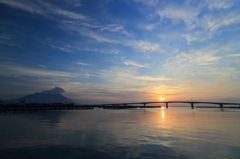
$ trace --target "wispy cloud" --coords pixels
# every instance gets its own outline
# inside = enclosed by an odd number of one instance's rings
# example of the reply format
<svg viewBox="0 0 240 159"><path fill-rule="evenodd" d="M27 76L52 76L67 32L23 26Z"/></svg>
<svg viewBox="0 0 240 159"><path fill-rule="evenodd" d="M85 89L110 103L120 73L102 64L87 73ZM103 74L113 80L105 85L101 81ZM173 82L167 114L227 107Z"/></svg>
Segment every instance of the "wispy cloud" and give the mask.
<svg viewBox="0 0 240 159"><path fill-rule="evenodd" d="M83 33L81 30L81 34L84 35L88 36L98 41L99 42L116 43L118 43L118 41L114 39L110 39L102 36L98 34L97 33L90 30L85 30Z"/></svg>
<svg viewBox="0 0 240 159"><path fill-rule="evenodd" d="M149 31L151 31L155 29L159 23L158 22L156 23L148 24L144 24L138 25L139 28Z"/></svg>
<svg viewBox="0 0 240 159"><path fill-rule="evenodd" d="M181 36L183 37L187 40L187 44L190 45L191 43L191 42L195 41L199 41L201 42L206 40L212 38L212 35L203 31L197 31L195 32L194 32L183 35Z"/></svg>
<svg viewBox="0 0 240 159"><path fill-rule="evenodd" d="M42 15L47 17L52 14L55 15L60 15L69 18L74 19L85 20L89 20L89 17L84 15L80 13L76 13L59 8L43 1L38 1L40 0L34 1L24 0L20 1L10 0L0 0L0 3L3 3L8 5L14 8L20 9L25 11Z"/></svg>
<svg viewBox="0 0 240 159"><path fill-rule="evenodd" d="M197 19L197 17L200 13L200 9L192 7L187 6L183 6L179 7L179 6L170 5L166 7L166 8L158 10L157 12L160 17L160 19L162 19L166 18L174 20L174 22L177 22L182 20L185 24L189 26L193 24Z"/></svg>
<svg viewBox="0 0 240 159"><path fill-rule="evenodd" d="M206 0L206 1L208 4L208 8L211 9L228 9L233 6L234 2L233 0Z"/></svg>
<svg viewBox="0 0 240 159"><path fill-rule="evenodd" d="M240 57L240 54L227 54L229 55L225 55L228 57Z"/></svg>
<svg viewBox="0 0 240 159"><path fill-rule="evenodd" d="M152 43L145 41L139 41L135 43L135 47L146 51L153 51L160 50L160 46L158 44Z"/></svg>
<svg viewBox="0 0 240 159"><path fill-rule="evenodd" d="M172 80L174 79L167 78L161 77L163 78L159 77L161 78L157 77L145 76L136 76L135 79L147 81L167 81Z"/></svg>
<svg viewBox="0 0 240 159"><path fill-rule="evenodd" d="M81 77L88 78L90 75L87 73L83 74L73 73L59 71L55 71L39 69L35 69L21 66L13 65L0 65L0 74L5 75L18 75L27 76L44 77L76 77L80 76Z"/></svg>
<svg viewBox="0 0 240 159"><path fill-rule="evenodd" d="M217 50L211 50L211 51L209 50L208 52L196 50L191 50L190 53L186 53L184 52L177 56L178 59L181 59L181 61L186 61L191 62L198 65L209 65L214 63L211 63L215 61L220 59L222 58L214 55L217 53Z"/></svg>
<svg viewBox="0 0 240 159"><path fill-rule="evenodd" d="M142 65L144 64L138 64L135 62L129 60L127 61L122 62L126 65L129 65L139 67L148 67L148 64Z"/></svg>
<svg viewBox="0 0 240 159"><path fill-rule="evenodd" d="M25 11L38 14L46 16L47 15L46 11L37 5L32 3L31 1L27 0L18 1L10 0L0 0L0 3L3 3L8 5L14 8L20 9Z"/></svg>
<svg viewBox="0 0 240 159"><path fill-rule="evenodd" d="M63 26L71 26L73 28L79 28L77 27L81 28L85 28L98 29L102 28L101 24L100 24L97 22L93 20L89 21L91 20L87 21L78 21L66 20L62 20L61 22Z"/></svg>
<svg viewBox="0 0 240 159"><path fill-rule="evenodd" d="M76 64L80 65L84 65L89 66L90 64L80 62L76 62Z"/></svg>
<svg viewBox="0 0 240 159"><path fill-rule="evenodd" d="M75 13L70 11L64 10L49 4L50 3L46 3L41 1L41 3L49 10L47 11L54 13L52 14L60 15L64 16L68 18L82 20L89 20L89 17L80 13Z"/></svg>
<svg viewBox="0 0 240 159"><path fill-rule="evenodd" d="M166 70L173 75L182 78L186 79L187 78L191 78L195 77L199 80L203 78L203 79L207 80L209 78L216 78L223 75L224 72L218 70L231 66L234 69L235 66L231 63L227 61L224 57L228 56L228 52L236 52L231 48L233 47L234 48L232 43L223 46L219 45L210 45L206 47L195 50L193 49L188 52L183 52L178 55L174 58L175 57L169 57L171 58L167 59L165 64L164 65ZM230 74L228 74L229 76L230 78Z"/></svg>
<svg viewBox="0 0 240 159"><path fill-rule="evenodd" d="M159 44L146 41L126 41L128 42L123 42L122 41L123 45L130 46L134 48L143 52L153 52L158 51L156 52L167 53L163 50L162 50Z"/></svg>
<svg viewBox="0 0 240 159"><path fill-rule="evenodd" d="M68 0L64 1L66 3L70 6L73 7L71 6L76 7L81 7L82 5L82 0Z"/></svg>
<svg viewBox="0 0 240 159"><path fill-rule="evenodd" d="M65 48L52 45L51 44L51 48L58 49L65 52L71 52L71 50Z"/></svg>
<svg viewBox="0 0 240 159"><path fill-rule="evenodd" d="M1 34L0 37L1 40L9 40L13 37L11 35L5 34Z"/></svg>
<svg viewBox="0 0 240 159"><path fill-rule="evenodd" d="M136 88L141 89L153 88L155 87L153 83L148 83L151 82L155 82L162 81L168 82L166 81L171 81L174 79L158 76L143 76L139 75L137 70L138 69L134 68L125 69L127 68L112 67L114 68L103 70L101 71L99 77L100 78L104 79L108 84L113 86L114 87L119 86L122 90L123 88L132 89Z"/></svg>
<svg viewBox="0 0 240 159"><path fill-rule="evenodd" d="M227 25L235 24L240 22L239 12L235 11L225 14L217 15L207 15L203 17L206 19L207 23L206 29L207 29L212 32L213 32L224 26L229 26Z"/></svg>
<svg viewBox="0 0 240 159"><path fill-rule="evenodd" d="M45 68L47 66L43 65L37 65L40 67Z"/></svg>
<svg viewBox="0 0 240 159"><path fill-rule="evenodd" d="M1 34L0 37L0 44L4 45L15 46L21 46L17 44L13 41L14 37L13 35L5 34Z"/></svg>
<svg viewBox="0 0 240 159"><path fill-rule="evenodd" d="M93 38L94 39L99 42L113 43L117 43L120 42L114 39L111 39L107 37L103 37L105 36L99 34L99 33L93 31L87 28L86 27L82 28L79 27L74 24L72 25L68 25L64 26L68 29L72 29L70 30L76 31L81 35L82 35Z"/></svg>
<svg viewBox="0 0 240 159"><path fill-rule="evenodd" d="M146 5L153 6L157 6L159 2L158 0L135 0L136 2L140 2Z"/></svg>
<svg viewBox="0 0 240 159"><path fill-rule="evenodd" d="M84 51L89 51L98 52L104 54L115 54L119 53L119 50L115 49L99 49L85 48L81 48L77 47L79 48L75 48L73 49Z"/></svg>
<svg viewBox="0 0 240 159"><path fill-rule="evenodd" d="M79 43L76 44L75 42L74 44L65 46L61 46L61 47L53 45L50 45L51 48L58 49L65 52L72 53L79 53L79 51L95 52L97 52L103 54L115 54L119 53L119 50L117 49L111 48L113 47L107 48L89 48L85 46L79 46Z"/></svg>
<svg viewBox="0 0 240 159"><path fill-rule="evenodd" d="M131 35L125 30L124 31L124 27L120 25L115 24L111 24L106 26L105 26L101 28L101 31L105 31L106 30L110 32L113 32L126 35L129 36Z"/></svg>
<svg viewBox="0 0 240 159"><path fill-rule="evenodd" d="M143 52L155 52L155 51L159 52L166 53L160 46L159 44L146 41L139 41L131 40L124 38L116 36L109 36L108 34L104 34L100 32L94 31L89 28L83 27L78 27L77 24L71 23L67 24L67 22L65 28L70 29L76 31L81 35L85 36L90 37L101 43L120 44L124 46L127 46L132 47ZM102 28L99 30L103 31L106 30L110 32L119 32L124 34L123 31L124 31L122 26L116 26L116 25L105 27L99 27L100 25L96 28ZM111 53L117 53L120 51L114 51L112 52L108 52Z"/></svg>
<svg viewBox="0 0 240 159"><path fill-rule="evenodd" d="M239 11L232 11L232 12L224 13L219 13L218 15L214 14L207 14L203 16L204 17L198 19L198 21L191 26L191 29L196 28L198 28L197 31L190 31L186 34L182 35L187 41L188 46L189 45L194 41L198 41L200 42L214 38L215 36L223 33L227 31L230 31L227 27L232 25L240 23ZM237 27L236 25L235 28Z"/></svg>
<svg viewBox="0 0 240 159"><path fill-rule="evenodd" d="M12 42L7 41L3 40L0 40L0 44L12 46L19 46L19 45Z"/></svg>

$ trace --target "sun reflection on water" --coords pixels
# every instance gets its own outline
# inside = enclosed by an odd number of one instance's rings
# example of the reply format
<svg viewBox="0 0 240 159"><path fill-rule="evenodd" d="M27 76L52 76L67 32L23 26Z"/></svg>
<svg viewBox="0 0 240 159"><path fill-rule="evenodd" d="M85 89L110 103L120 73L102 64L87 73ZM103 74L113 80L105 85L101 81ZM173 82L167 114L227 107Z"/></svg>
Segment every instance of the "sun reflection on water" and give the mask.
<svg viewBox="0 0 240 159"><path fill-rule="evenodd" d="M164 121L165 117L164 107L162 107L162 121Z"/></svg>

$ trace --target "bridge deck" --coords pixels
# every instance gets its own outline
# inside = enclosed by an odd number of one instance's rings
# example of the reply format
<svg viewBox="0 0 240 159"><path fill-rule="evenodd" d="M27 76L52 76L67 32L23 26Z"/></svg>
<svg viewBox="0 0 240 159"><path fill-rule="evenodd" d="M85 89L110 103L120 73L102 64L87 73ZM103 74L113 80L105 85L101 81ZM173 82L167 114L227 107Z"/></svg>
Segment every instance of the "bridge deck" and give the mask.
<svg viewBox="0 0 240 159"><path fill-rule="evenodd" d="M98 106L121 106L136 105L141 104L145 107L148 107L145 105L150 104L152 104L165 103L166 107L167 108L168 108L168 104L173 103L185 103L190 104L191 108L194 109L194 104L210 104L219 105L220 108L225 108L222 106L227 105L236 105L240 106L240 103L230 103L214 102L208 102L192 101L158 101L154 102L138 102L124 103L120 103L106 104L102 104Z"/></svg>
<svg viewBox="0 0 240 159"><path fill-rule="evenodd" d="M168 108L170 103L184 103L191 104L188 106L192 108L193 110L194 108L194 104L210 104L219 105L220 108L240 108L240 103L229 103L213 102L209 102L189 101L158 101L156 102L141 102L121 103L108 104L92 105L83 105L63 104L47 104L43 105L39 104L33 105L35 104L13 105L0 105L0 111L23 111L30 110L28 111L35 110L64 110L83 109L92 109L95 107L97 107L107 109L114 109L133 108L160 108L163 106L147 106L147 104L153 104L160 103L164 103L166 108ZM200 107L196 107L199 108L217 108L215 107L209 107L204 106ZM235 105L239 107L229 107L229 104L230 105ZM138 105L140 104L143 106L135 106ZM224 105L226 106L227 105L228 107L223 107Z"/></svg>

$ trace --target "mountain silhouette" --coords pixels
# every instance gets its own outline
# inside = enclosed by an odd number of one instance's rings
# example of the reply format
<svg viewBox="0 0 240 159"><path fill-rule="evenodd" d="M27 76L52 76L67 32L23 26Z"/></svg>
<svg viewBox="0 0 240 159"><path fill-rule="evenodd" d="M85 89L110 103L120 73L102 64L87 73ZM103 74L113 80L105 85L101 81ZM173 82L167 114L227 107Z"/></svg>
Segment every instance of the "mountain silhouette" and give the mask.
<svg viewBox="0 0 240 159"><path fill-rule="evenodd" d="M9 100L4 101L4 102L13 103L22 103L20 102L25 103L68 103L72 102L72 103L74 102L60 94L55 94L39 93L35 93L33 94L27 95L23 97L17 99Z"/></svg>

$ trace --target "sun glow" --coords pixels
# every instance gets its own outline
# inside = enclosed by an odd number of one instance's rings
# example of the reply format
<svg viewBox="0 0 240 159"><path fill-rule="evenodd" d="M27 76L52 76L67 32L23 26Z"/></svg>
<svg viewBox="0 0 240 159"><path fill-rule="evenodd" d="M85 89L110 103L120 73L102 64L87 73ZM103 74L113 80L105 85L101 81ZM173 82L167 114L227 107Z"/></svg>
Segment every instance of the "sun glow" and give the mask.
<svg viewBox="0 0 240 159"><path fill-rule="evenodd" d="M161 101L164 101L164 98L162 97L158 99Z"/></svg>

